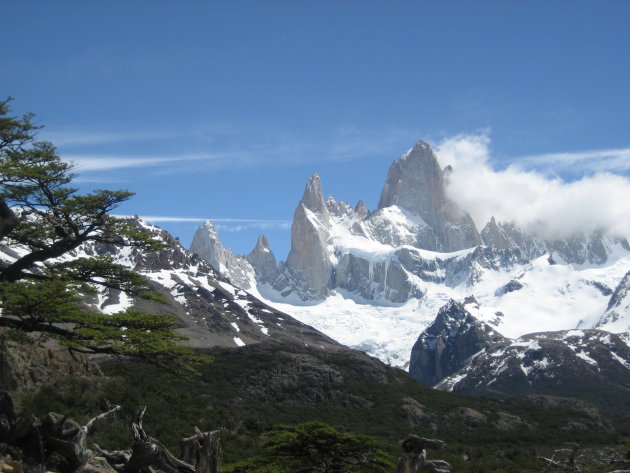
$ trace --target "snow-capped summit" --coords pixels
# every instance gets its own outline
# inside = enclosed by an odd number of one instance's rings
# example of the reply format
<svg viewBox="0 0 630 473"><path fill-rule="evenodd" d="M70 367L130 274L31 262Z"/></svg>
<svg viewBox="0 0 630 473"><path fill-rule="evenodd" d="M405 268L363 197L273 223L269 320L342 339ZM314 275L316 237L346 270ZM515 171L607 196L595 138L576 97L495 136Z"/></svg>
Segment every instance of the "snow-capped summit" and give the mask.
<svg viewBox="0 0 630 473"><path fill-rule="evenodd" d="M379 210L395 205L419 216L432 230L419 238L415 246L422 249L447 252L470 248L481 244L480 236L471 217L460 209L446 195L443 170L440 166L435 153L426 141L418 141L413 148L391 165L381 194L378 206Z"/></svg>

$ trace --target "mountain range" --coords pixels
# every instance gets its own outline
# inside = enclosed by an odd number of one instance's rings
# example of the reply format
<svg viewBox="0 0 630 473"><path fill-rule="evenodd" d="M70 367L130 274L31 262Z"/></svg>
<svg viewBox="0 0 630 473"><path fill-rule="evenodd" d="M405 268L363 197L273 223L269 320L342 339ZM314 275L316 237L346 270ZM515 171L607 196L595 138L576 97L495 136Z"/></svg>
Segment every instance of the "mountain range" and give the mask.
<svg viewBox="0 0 630 473"><path fill-rule="evenodd" d="M66 257L101 254L144 274L171 304L137 300L111 288L86 296L85 303L103 312L114 313L132 306L151 312L170 312L182 320L181 332L190 338L189 344L201 347L239 347L261 343L283 343L336 352L356 348L393 366L407 369L413 378L439 389L492 396L545 394L569 396L580 384L588 397L589 386L607 386L607 398L621 400L630 390L630 247L623 235L612 235L602 231L556 239L544 238L513 223L491 220L479 231L472 218L449 197L449 176L458 170L442 165L428 143L421 141L391 165L376 209L368 210L361 199L355 206L323 196L321 179L315 174L308 181L293 218L290 251L286 260L278 262L263 234L249 255L239 257L223 246L212 223L207 221L196 232L189 252L166 231L135 218L135 225L167 244L165 249L152 253L106 245L82 247ZM18 248L2 248L3 259L13 258Z"/></svg>
<svg viewBox="0 0 630 473"><path fill-rule="evenodd" d="M630 248L624 235L607 234L603 229L589 234L579 233L553 239L521 227L515 221L501 222L493 218L479 230L470 215L449 197L449 176L458 170L447 164L442 166L428 142L421 141L390 166L376 210L368 211L362 199L354 206L324 195L320 178L315 173L308 181L295 211L291 231L291 249L285 262L277 262L263 234L247 256L237 256L223 247L211 222L207 222L196 232L190 249L211 263L226 277L274 307L326 333L339 342L364 351L392 365L408 369L413 376L426 383L452 389L454 384L443 379L464 366L461 359L440 376L420 376L414 363L416 348L444 307L473 300L466 307L470 323L479 323L506 340L517 340L531 332L544 333L580 329L585 341L591 328L624 335L630 328L629 288Z"/></svg>

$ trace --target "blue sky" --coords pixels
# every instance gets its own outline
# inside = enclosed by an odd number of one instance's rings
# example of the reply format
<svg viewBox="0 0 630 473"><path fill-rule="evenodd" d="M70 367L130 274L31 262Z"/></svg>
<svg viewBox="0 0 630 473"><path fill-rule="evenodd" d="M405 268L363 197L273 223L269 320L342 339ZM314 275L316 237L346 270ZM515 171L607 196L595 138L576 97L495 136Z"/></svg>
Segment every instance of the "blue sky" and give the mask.
<svg viewBox="0 0 630 473"><path fill-rule="evenodd" d="M167 1L101 2L40 1L7 2L2 7L0 92L14 97L14 112L33 111L46 127L39 136L56 142L61 155L79 163L81 188L124 188L138 193L134 199L119 208L117 213L161 217L159 223L188 245L200 218L214 219L224 244L243 254L254 246L258 232L266 233L277 256L284 260L290 245L289 223L308 177L315 171L321 176L325 193L354 204L361 197L374 209L389 165L419 138L436 144L460 135L487 137L487 164L497 171L516 164L571 181L596 172L610 170L627 177L630 166L630 1L460 1L438 2L386 1L301 1L165 2Z"/></svg>

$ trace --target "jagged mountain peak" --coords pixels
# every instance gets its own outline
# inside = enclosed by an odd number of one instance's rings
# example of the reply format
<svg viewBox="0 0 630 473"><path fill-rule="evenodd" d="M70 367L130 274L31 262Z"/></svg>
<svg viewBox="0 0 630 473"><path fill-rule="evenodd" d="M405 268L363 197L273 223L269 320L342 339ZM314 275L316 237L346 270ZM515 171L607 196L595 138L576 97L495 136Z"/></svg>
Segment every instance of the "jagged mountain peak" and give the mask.
<svg viewBox="0 0 630 473"><path fill-rule="evenodd" d="M630 292L630 270L624 276L612 295L608 305L607 310L610 310L617 307L621 305L625 299L629 296Z"/></svg>
<svg viewBox="0 0 630 473"><path fill-rule="evenodd" d="M405 159L415 154L420 154L428 151L432 153L432 147L427 141L423 140L418 140L411 149L410 149L403 155L401 159Z"/></svg>
<svg viewBox="0 0 630 473"><path fill-rule="evenodd" d="M270 247L269 244L268 239L265 234L260 234L257 240L256 246L255 246L254 250L258 250L265 251L265 252L270 251Z"/></svg>
<svg viewBox="0 0 630 473"><path fill-rule="evenodd" d="M534 259L546 254L553 254L553 260L569 264L605 264L613 253L622 253L629 250L625 239L608 236L603 231L595 231L590 234L580 233L554 239L539 237L535 231L523 228L513 221L498 221L493 216L480 232L483 244L494 248L505 249L518 249L525 256L530 259Z"/></svg>
<svg viewBox="0 0 630 473"><path fill-rule="evenodd" d="M412 377L428 385L433 385L463 367L470 358L484 349L499 344L506 343L506 339L488 325L479 321L462 304L452 299L439 309L438 314L433 323L422 332L412 349L409 371Z"/></svg>
<svg viewBox="0 0 630 473"><path fill-rule="evenodd" d="M621 336L600 330L589 329L531 333L505 343L489 347L477 356L473 357L461 368L439 383L436 388L471 394L497 396L512 396L534 394L577 397L606 404L616 396L626 397L630 386L630 349Z"/></svg>
<svg viewBox="0 0 630 473"><path fill-rule="evenodd" d="M302 204L308 209L314 212L319 213L326 212L326 208L322 190L321 180L318 174L314 173L306 184L303 196L300 202Z"/></svg>
<svg viewBox="0 0 630 473"><path fill-rule="evenodd" d="M437 157L429 144L423 141L418 141L415 146L399 159L393 162L390 168L379 201L378 210L393 205L397 205L423 217L428 216L427 223L433 225L436 221L430 214L431 209L438 207L445 200L442 178L442 171L437 161Z"/></svg>
<svg viewBox="0 0 630 473"><path fill-rule="evenodd" d="M257 243L253 250L245 257L248 262L254 268L258 282L271 284L278 278L279 274L278 266L274 255L269 245L266 235L262 234L258 237Z"/></svg>
<svg viewBox="0 0 630 473"><path fill-rule="evenodd" d="M417 247L434 251L449 252L470 248L481 244L480 236L471 217L447 197L445 187L445 175L437 160L437 156L429 144L421 140L401 158L393 162L390 168L382 190L378 206L379 210L395 205L421 218L429 226L429 231L417 239Z"/></svg>
<svg viewBox="0 0 630 473"><path fill-rule="evenodd" d="M245 289L250 289L250 284L248 274L252 269L249 264L244 258L234 255L230 249L223 247L215 227L210 220L206 220L203 225L197 228L190 246L190 251L198 255L204 259L221 274L229 279L237 285Z"/></svg>
<svg viewBox="0 0 630 473"><path fill-rule="evenodd" d="M369 214L369 212L367 208L363 199L359 199L359 200L355 207L355 212L361 219L365 219Z"/></svg>
<svg viewBox="0 0 630 473"><path fill-rule="evenodd" d="M204 221L202 226L200 227L204 229L204 231L214 233L212 234L218 235L218 233L215 226L212 222L212 221L208 219Z"/></svg>

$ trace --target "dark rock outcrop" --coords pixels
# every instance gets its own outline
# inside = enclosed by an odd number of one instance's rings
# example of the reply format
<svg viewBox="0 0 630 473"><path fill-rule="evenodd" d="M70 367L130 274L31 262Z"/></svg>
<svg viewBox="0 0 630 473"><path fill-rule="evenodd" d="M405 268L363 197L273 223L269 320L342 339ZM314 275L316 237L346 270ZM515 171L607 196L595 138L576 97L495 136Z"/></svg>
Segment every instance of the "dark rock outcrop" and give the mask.
<svg viewBox="0 0 630 473"><path fill-rule="evenodd" d="M630 348L620 336L599 330L591 329L538 333L530 334L500 345L490 346L477 356L471 359L460 369L438 383L436 387L461 393L490 396L510 396L534 394L580 398L607 407L630 394Z"/></svg>
<svg viewBox="0 0 630 473"><path fill-rule="evenodd" d="M43 384L48 383L59 377L70 376L78 376L101 375L101 371L97 364L91 362L87 355L77 354L72 355L66 350L53 345L47 347L34 342L19 342L9 339L7 330L3 329L0 332L0 385L4 390L25 392L34 390Z"/></svg>
<svg viewBox="0 0 630 473"><path fill-rule="evenodd" d="M472 356L492 347L508 343L506 339L489 326L478 321L467 311L463 305L452 300L441 308L433 324L423 331L412 348L409 372L413 378L432 387L446 377L454 373L467 364Z"/></svg>

